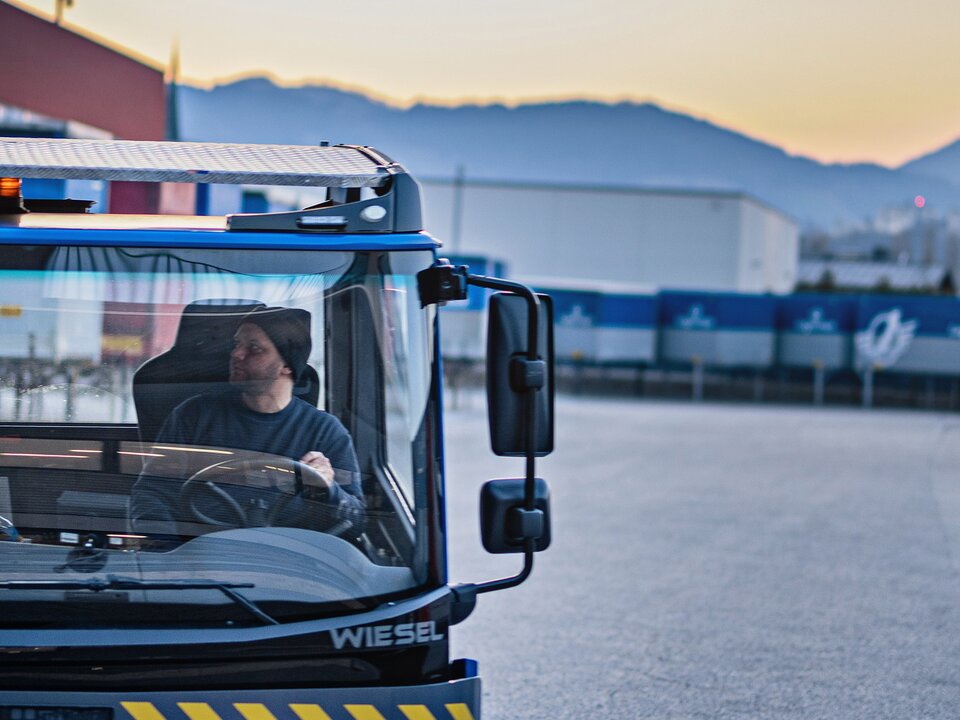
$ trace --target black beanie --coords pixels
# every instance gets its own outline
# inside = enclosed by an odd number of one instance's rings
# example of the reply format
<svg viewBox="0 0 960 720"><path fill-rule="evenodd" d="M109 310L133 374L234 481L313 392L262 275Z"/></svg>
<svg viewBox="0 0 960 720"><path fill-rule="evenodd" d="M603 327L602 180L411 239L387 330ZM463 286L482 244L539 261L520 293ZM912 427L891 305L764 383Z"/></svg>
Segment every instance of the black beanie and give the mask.
<svg viewBox="0 0 960 720"><path fill-rule="evenodd" d="M307 365L312 348L310 332L310 314L307 310L278 307L261 307L246 315L240 324L250 323L259 327L268 336L287 365L292 370L294 383L299 382Z"/></svg>

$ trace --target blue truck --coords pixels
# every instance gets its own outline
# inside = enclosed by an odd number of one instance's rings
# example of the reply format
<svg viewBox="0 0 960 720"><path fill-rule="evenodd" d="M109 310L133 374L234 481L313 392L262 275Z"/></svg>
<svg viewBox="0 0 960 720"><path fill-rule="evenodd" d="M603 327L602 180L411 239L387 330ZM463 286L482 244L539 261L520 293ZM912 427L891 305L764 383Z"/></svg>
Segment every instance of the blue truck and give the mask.
<svg viewBox="0 0 960 720"><path fill-rule="evenodd" d="M0 138L0 643L0 720L463 720L480 717L480 682L475 661L449 657L450 628L470 615L479 594L515 586L530 576L534 554L550 543L549 494L535 461L553 449L553 342L550 298L515 282L473 274L440 258L440 244L422 228L419 185L402 166L372 148ZM486 376L491 447L500 456L524 458L525 475L488 481L479 496L482 543L490 552L519 554L523 565L509 577L452 585L447 576L442 380L437 306L466 298L471 285L493 291L489 298ZM238 432L213 443L208 435L170 435L170 418L186 408L246 398L251 386L233 365L250 314L271 309L294 310L309 341L302 368L290 375L288 403L305 403L345 431L351 460L328 474L300 458L271 453ZM22 179L305 186L324 189L324 200L302 210L220 216L122 215L89 212L89 201L66 198L23 198ZM137 517L137 488L166 488L167 516ZM353 491L353 513L339 515L333 499Z"/></svg>

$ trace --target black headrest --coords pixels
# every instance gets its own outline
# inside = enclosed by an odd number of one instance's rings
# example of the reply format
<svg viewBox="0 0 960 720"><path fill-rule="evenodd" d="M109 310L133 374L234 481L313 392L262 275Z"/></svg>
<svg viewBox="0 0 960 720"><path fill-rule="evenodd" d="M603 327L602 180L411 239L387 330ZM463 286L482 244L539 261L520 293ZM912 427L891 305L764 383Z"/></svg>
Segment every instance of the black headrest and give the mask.
<svg viewBox="0 0 960 720"><path fill-rule="evenodd" d="M252 301L232 301L228 304L209 300L190 303L183 309L174 346L179 351L203 351L207 349L219 349L224 342L231 342L241 319L254 309L265 307L263 303Z"/></svg>

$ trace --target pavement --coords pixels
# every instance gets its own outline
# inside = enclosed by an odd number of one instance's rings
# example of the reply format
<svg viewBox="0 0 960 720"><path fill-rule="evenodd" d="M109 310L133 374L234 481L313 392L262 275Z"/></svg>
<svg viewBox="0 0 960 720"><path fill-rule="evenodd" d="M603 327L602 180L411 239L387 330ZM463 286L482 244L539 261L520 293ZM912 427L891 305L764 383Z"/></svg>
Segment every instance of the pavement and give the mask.
<svg viewBox="0 0 960 720"><path fill-rule="evenodd" d="M537 468L552 486L553 545L536 559L533 576L520 587L481 596L475 613L452 631L454 655L478 658L484 683L484 718L595 718L959 718L960 707L960 415L932 412L709 404L560 397L557 404L557 450ZM446 409L447 486L453 581L477 581L513 573L521 564L517 556L487 556L481 548L477 523L477 492L485 479L523 474L523 460L493 457L487 446L484 399L467 393Z"/></svg>

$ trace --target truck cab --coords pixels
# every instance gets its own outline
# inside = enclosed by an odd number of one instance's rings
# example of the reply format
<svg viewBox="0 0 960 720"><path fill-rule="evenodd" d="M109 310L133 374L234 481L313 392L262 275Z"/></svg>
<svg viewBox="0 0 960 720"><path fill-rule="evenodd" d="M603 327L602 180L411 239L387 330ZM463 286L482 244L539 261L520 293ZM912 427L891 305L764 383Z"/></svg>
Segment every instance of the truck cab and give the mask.
<svg viewBox="0 0 960 720"><path fill-rule="evenodd" d="M264 146L0 138L0 319L0 715L11 720L294 720L480 717L480 681L474 661L449 658L450 627L468 616L479 593L515 586L530 574L534 553L550 544L548 490L535 473L535 459L552 450L552 339L549 299L510 281L473 275L440 259L440 243L422 229L419 186L403 167L371 148ZM512 577L453 586L447 576L442 380L437 318L439 305L463 299L470 284L492 290L486 378L493 452L527 459L525 476L489 481L480 497L482 540L489 551L519 553L524 566ZM16 191L19 177L120 181L302 185L326 188L326 199L305 210L217 217L95 214L71 199L24 200ZM336 431L340 449L312 447L335 460L323 474L275 442L299 431L243 406L247 386L232 364L242 331L266 311L295 311L310 346L292 382L291 402ZM197 429L197 417L219 404L251 415L247 430ZM164 512L143 512L145 495L160 503Z"/></svg>

